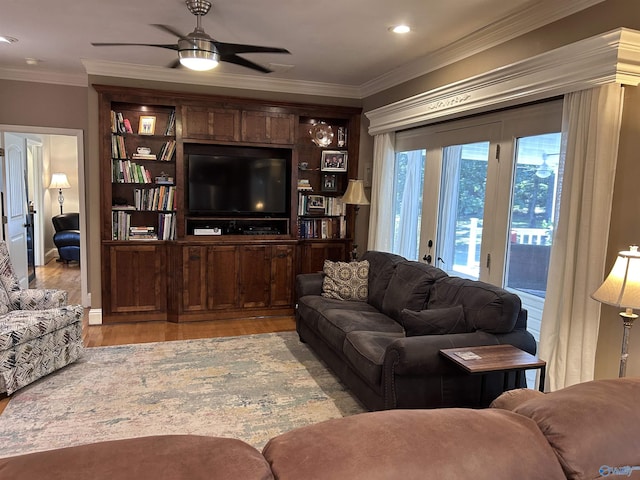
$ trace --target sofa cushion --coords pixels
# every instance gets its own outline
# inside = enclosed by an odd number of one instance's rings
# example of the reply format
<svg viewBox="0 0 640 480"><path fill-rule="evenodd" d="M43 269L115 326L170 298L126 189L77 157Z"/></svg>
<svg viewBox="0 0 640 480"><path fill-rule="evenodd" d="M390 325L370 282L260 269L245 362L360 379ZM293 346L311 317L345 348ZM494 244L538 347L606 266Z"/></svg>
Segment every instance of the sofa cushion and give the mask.
<svg viewBox="0 0 640 480"><path fill-rule="evenodd" d="M521 302L519 297L501 288L484 282L465 279L457 277L445 277L437 281L431 290L427 309L449 307L456 304L464 307L466 322L477 330L481 330L492 333L507 333L512 331L521 309Z"/></svg>
<svg viewBox="0 0 640 480"><path fill-rule="evenodd" d="M323 269L324 275L321 295L324 297L343 300L357 300L366 302L368 298L368 284L369 262L365 260L360 262L334 262L329 260L325 260Z"/></svg>
<svg viewBox="0 0 640 480"><path fill-rule="evenodd" d="M390 333L359 331L354 331L347 334L344 344L343 351L348 360L353 367L354 371L360 375L371 387L379 391L381 387L382 371L387 346L398 338L402 338L405 334L398 332L394 333Z"/></svg>
<svg viewBox="0 0 640 480"><path fill-rule="evenodd" d="M405 480L446 479L501 480L527 479L566 480L552 450L542 434L531 420L507 411L493 409L479 410L450 408L430 410L391 410L365 413L327 421L299 428L272 438L262 451L276 478L282 480L296 479L333 480L337 479L362 480L400 479Z"/></svg>
<svg viewBox="0 0 640 480"><path fill-rule="evenodd" d="M438 335L464 333L469 333L475 330L465 322L464 310L460 304L452 307L417 311L403 309L401 313L401 323L406 332L406 336L433 335Z"/></svg>
<svg viewBox="0 0 640 480"><path fill-rule="evenodd" d="M304 319L304 322L315 330L318 331L318 323L325 320L325 313L330 310L339 310L360 311L378 313L376 309L368 303L359 301L346 301L326 298L319 295L309 295L298 299L297 311L298 317Z"/></svg>
<svg viewBox="0 0 640 480"><path fill-rule="evenodd" d="M516 406L512 411L534 420L555 452L568 478L579 480L605 477L607 472L600 472L600 468L619 468L640 466L640 378L619 379L591 381L575 385L528 400ZM640 472L629 472L637 476Z"/></svg>
<svg viewBox="0 0 640 480"><path fill-rule="evenodd" d="M380 312L356 311L352 311L337 309L325 311L324 320L318 321L318 330L326 342L336 350L342 353L344 343L347 333L354 331L366 331L394 333L404 334L402 327L396 322Z"/></svg>
<svg viewBox="0 0 640 480"><path fill-rule="evenodd" d="M417 262L411 261L406 261L397 264L386 291L382 305L382 312L399 322L401 319L401 310L406 309L417 311L422 310L426 307L429 296L430 289L436 280L448 276L445 272L435 267Z"/></svg>
<svg viewBox="0 0 640 480"><path fill-rule="evenodd" d="M367 251L362 255L362 260L367 260L369 264L368 295L368 303L375 307L378 311L382 311L382 305L387 287L398 263L406 261L405 258L395 254L377 251Z"/></svg>

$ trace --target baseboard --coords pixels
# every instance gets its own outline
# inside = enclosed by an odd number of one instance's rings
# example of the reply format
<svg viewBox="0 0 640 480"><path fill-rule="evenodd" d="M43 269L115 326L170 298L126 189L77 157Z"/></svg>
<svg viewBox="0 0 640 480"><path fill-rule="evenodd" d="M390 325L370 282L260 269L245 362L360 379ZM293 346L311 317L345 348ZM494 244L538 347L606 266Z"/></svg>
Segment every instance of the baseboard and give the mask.
<svg viewBox="0 0 640 480"><path fill-rule="evenodd" d="M93 308L89 310L88 319L88 324L91 325L102 325L102 313L101 309L97 308Z"/></svg>

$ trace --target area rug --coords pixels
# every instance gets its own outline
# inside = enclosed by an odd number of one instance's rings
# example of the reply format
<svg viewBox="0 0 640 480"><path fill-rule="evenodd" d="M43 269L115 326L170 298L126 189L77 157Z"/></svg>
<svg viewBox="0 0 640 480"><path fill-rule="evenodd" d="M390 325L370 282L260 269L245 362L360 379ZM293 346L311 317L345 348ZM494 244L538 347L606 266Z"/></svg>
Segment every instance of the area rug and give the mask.
<svg viewBox="0 0 640 480"><path fill-rule="evenodd" d="M0 418L0 457L106 440L162 434L195 434L238 438L260 449L272 437L296 427L362 412L363 408L293 332L92 348L88 348L79 361L15 393Z"/></svg>

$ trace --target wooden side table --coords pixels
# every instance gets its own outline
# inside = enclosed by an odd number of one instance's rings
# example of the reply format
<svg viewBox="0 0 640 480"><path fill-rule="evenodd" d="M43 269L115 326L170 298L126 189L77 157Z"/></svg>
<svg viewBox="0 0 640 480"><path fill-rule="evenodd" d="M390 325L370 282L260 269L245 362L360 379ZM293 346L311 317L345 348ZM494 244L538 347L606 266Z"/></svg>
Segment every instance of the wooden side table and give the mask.
<svg viewBox="0 0 640 480"><path fill-rule="evenodd" d="M441 349L440 354L470 374L478 374L482 375L480 402L484 402L486 385L486 374L493 372L504 372L504 378L503 391L509 390L508 375L511 371L516 373L516 383L526 369L540 369L539 390L543 393L546 370L546 362L531 354L511 345L491 345L489 346L482 346Z"/></svg>

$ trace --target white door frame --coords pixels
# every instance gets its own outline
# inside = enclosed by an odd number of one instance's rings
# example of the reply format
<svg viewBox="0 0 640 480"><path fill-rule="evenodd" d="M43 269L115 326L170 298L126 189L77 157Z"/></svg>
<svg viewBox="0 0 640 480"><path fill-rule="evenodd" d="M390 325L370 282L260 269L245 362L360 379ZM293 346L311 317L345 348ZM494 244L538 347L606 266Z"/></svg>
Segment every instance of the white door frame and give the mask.
<svg viewBox="0 0 640 480"><path fill-rule="evenodd" d="M77 161L80 222L80 257L81 279L82 305L88 308L91 304L91 299L88 290L87 247L87 238L85 186L84 155L84 133L82 129L75 129L44 127L25 126L0 124L0 142L5 132L11 133L47 135L62 135L76 137L76 151Z"/></svg>

